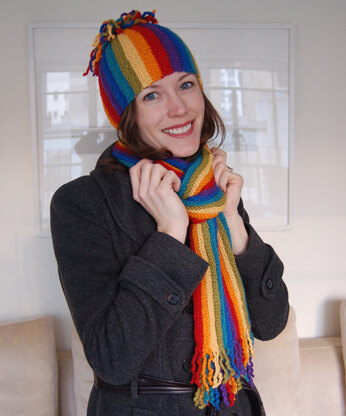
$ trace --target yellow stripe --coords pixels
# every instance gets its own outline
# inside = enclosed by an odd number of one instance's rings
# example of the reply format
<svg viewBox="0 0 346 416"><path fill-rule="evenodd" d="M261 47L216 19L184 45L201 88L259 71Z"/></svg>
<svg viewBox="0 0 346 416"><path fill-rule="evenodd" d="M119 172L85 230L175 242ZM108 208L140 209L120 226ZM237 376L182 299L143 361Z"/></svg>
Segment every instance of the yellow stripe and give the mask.
<svg viewBox="0 0 346 416"><path fill-rule="evenodd" d="M150 77L154 80L161 79L162 75L163 75L155 57L149 45L146 41L142 34L134 30L130 30L125 33L131 40L133 44L138 52L144 65L145 65Z"/></svg>
<svg viewBox="0 0 346 416"><path fill-rule="evenodd" d="M118 36L119 41L128 60L142 85L142 88L145 88L152 84L153 80L149 74L146 67L143 62L137 50L133 44L130 39L126 34L126 32L124 32Z"/></svg>

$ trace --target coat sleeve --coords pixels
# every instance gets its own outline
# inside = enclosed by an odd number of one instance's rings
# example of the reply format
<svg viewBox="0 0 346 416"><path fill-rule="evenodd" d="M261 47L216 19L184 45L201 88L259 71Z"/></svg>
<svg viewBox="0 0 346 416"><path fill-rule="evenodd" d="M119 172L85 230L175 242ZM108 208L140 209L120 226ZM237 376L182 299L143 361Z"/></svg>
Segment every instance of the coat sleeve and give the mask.
<svg viewBox="0 0 346 416"><path fill-rule="evenodd" d="M237 266L243 281L251 321L252 329L254 336L261 340L269 340L277 336L285 327L287 322L289 309L287 288L282 278L284 268L283 264L271 246L263 242L249 222L249 217L243 206L241 200L238 210L243 220L249 236L249 243L247 251L243 255L235 256Z"/></svg>
<svg viewBox="0 0 346 416"><path fill-rule="evenodd" d="M113 246L108 223L104 220L106 205L102 197L92 199L92 187L90 177L84 177L63 186L55 193L51 205L51 231L62 287L76 327L84 347L85 354L92 368L104 380L113 384L124 384L137 374L148 356L153 352L159 339L164 336L183 310L206 271L208 264L187 247L168 235L153 231L141 247L124 259L117 255L117 250Z"/></svg>

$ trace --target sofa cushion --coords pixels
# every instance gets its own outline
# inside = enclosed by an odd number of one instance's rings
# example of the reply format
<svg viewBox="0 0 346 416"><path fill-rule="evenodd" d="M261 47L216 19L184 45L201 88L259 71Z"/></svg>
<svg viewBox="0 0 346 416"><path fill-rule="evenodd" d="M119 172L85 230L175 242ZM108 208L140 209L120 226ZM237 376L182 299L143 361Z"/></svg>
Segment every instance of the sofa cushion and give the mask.
<svg viewBox="0 0 346 416"><path fill-rule="evenodd" d="M90 393L91 389L93 385L93 372L86 359L81 341L74 326L73 325L72 334L71 345L73 361L74 383L74 389L76 409L76 416L85 416L87 413L87 406Z"/></svg>
<svg viewBox="0 0 346 416"><path fill-rule="evenodd" d="M321 415L344 416L346 413L344 398L346 397L346 390L344 380L341 345L341 337L325 337L321 338L317 338L299 339L303 383L302 388L302 392L304 399L304 405L305 415Z"/></svg>
<svg viewBox="0 0 346 416"><path fill-rule="evenodd" d="M294 309L291 306L288 322L283 332L273 340L265 341L255 340L255 356L254 365L255 377L254 381L261 395L267 416L282 416L303 415L300 388L301 383L300 376L300 366L299 347L296 328L296 317Z"/></svg>
<svg viewBox="0 0 346 416"><path fill-rule="evenodd" d="M0 325L0 404L1 414L8 416L57 416L57 366L55 340L52 317L47 316L31 320Z"/></svg>

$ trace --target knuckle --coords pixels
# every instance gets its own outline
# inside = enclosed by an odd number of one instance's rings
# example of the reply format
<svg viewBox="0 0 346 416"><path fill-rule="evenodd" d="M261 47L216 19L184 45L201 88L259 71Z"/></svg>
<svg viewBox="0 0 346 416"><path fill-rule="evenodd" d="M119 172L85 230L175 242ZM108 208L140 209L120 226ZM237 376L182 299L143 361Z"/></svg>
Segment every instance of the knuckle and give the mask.
<svg viewBox="0 0 346 416"><path fill-rule="evenodd" d="M133 177L136 173L138 169L138 167L139 166L135 165L133 166L129 169L130 178L131 177Z"/></svg>
<svg viewBox="0 0 346 416"><path fill-rule="evenodd" d="M153 170L155 170L159 172L163 172L167 170L161 165L157 163L153 165Z"/></svg>
<svg viewBox="0 0 346 416"><path fill-rule="evenodd" d="M152 167L150 163L143 163L142 167L141 165L141 170L147 172L145 171L149 171Z"/></svg>
<svg viewBox="0 0 346 416"><path fill-rule="evenodd" d="M153 199L154 198L156 194L156 190L152 189L149 189L146 194L149 199Z"/></svg>
<svg viewBox="0 0 346 416"><path fill-rule="evenodd" d="M139 190L138 192L138 196L139 200L144 200L146 197L146 192L142 190Z"/></svg>
<svg viewBox="0 0 346 416"><path fill-rule="evenodd" d="M132 192L134 193L131 195L133 195L133 199L137 202L139 202L139 198L137 193L136 192Z"/></svg>
<svg viewBox="0 0 346 416"><path fill-rule="evenodd" d="M171 171L167 171L166 175L170 178L174 179L179 177L177 175L175 172Z"/></svg>
<svg viewBox="0 0 346 416"><path fill-rule="evenodd" d="M157 195L161 198L165 196L165 192L166 192L165 188L163 186L159 186L157 190Z"/></svg>

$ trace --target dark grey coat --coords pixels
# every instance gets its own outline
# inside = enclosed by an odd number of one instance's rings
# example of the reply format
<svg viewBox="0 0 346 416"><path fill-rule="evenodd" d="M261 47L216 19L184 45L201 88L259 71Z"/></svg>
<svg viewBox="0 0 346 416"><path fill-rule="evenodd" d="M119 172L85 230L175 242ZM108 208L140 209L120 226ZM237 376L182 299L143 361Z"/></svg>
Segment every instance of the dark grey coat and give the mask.
<svg viewBox="0 0 346 416"><path fill-rule="evenodd" d="M128 173L115 170L111 176L104 176L100 168L96 168L89 176L85 176L64 185L54 195L51 206L51 228L55 253L62 285L74 322L84 347L86 356L95 373L106 382L117 385L131 382L134 386L137 374L143 374L171 380L186 382L190 381L189 362L194 352L193 317L190 300L193 292L201 280L208 265L188 247L167 235L156 231L156 222L132 197L132 190ZM249 223L248 216L241 203L239 209L250 237L249 247L244 255L235 258L244 283L254 336L263 340L271 339L280 333L285 326L288 314L288 297L286 287L282 280L283 265L272 248L264 243ZM206 410L198 410L194 407L191 395L171 396L126 396L98 390L94 387L89 401L88 416L178 416L206 415ZM238 395L232 410L222 407L221 415L249 416L251 412L246 393L242 390ZM103 155L110 156L110 148Z"/></svg>

